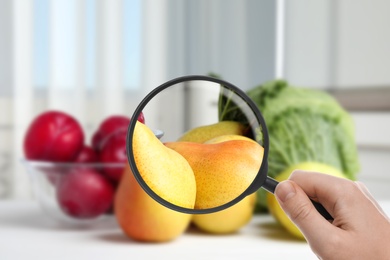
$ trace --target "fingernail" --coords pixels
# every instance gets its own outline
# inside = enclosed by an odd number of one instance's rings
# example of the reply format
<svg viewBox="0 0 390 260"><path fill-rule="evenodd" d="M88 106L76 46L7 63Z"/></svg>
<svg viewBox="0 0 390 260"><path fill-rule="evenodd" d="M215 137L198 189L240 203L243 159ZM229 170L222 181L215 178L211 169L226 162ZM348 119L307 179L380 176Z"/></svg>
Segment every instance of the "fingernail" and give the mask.
<svg viewBox="0 0 390 260"><path fill-rule="evenodd" d="M296 192L294 187L292 183L289 181L283 181L277 185L277 187L275 191L275 194L280 201L284 202L286 201L295 195Z"/></svg>

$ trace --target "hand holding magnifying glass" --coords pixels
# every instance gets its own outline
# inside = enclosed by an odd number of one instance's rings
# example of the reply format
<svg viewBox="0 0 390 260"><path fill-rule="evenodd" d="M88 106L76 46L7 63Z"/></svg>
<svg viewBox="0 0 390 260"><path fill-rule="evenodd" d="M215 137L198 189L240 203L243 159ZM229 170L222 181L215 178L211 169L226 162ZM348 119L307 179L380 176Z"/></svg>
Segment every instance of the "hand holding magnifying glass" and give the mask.
<svg viewBox="0 0 390 260"><path fill-rule="evenodd" d="M390 251L388 244L390 237L390 221L381 208L362 183L339 178L327 175L300 171L295 171L288 180L280 183L275 190L275 194L281 206L295 224L299 227L315 254L321 259L390 259ZM317 212L308 198L308 195L316 199L329 209L334 218L333 222L328 222Z"/></svg>

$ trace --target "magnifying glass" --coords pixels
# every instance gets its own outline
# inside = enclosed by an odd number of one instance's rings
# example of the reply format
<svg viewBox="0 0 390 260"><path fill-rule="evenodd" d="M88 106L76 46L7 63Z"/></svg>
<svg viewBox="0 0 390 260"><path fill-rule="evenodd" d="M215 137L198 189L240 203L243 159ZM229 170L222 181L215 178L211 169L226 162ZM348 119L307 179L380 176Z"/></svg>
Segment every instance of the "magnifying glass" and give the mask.
<svg viewBox="0 0 390 260"><path fill-rule="evenodd" d="M254 102L241 89L226 81L212 77L197 75L192 75L173 79L159 86L150 92L141 102L135 110L132 118L138 118L141 112L146 115L158 112L159 122L163 122L163 130L160 125L145 126L135 120L130 121L127 136L127 154L130 167L136 179L142 188L155 200L164 206L180 212L194 214L213 213L230 207L261 188L273 194L278 182L267 175L267 161L269 149L269 139L268 132L264 118ZM312 201L317 210L327 219L333 219L321 204ZM164 132L164 136L158 139L150 129L160 129ZM173 109L172 104L180 104L186 109ZM236 121L221 121L221 118L236 118Z"/></svg>

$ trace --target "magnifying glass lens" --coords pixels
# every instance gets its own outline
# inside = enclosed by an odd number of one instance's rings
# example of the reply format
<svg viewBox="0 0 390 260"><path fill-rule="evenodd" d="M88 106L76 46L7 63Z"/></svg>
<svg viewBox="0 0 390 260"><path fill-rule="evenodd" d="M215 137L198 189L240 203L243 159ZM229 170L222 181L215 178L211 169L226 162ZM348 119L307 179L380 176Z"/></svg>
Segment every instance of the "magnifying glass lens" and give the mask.
<svg viewBox="0 0 390 260"><path fill-rule="evenodd" d="M268 144L264 134L265 125L259 112L242 91L229 83L205 77L189 77L176 79L157 88L144 99L136 110L133 119L142 111L147 118L148 126L135 121L130 124L128 136L128 153L130 165L136 178L147 193L160 203L175 210L190 213L205 213L217 211L228 207L236 203L260 187L258 180L266 177L266 171L260 174L264 162L265 146L268 150ZM162 129L163 135L159 140L151 129Z"/></svg>

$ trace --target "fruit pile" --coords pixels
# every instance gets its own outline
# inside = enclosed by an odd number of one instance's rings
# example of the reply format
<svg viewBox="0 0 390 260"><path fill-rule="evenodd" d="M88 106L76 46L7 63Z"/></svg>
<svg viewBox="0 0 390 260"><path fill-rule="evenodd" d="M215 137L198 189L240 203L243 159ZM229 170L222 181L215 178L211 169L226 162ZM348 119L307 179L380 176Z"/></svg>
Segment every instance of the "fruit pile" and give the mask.
<svg viewBox="0 0 390 260"><path fill-rule="evenodd" d="M55 163L53 167L43 169L50 182L55 186L56 198L62 211L71 217L83 219L96 217L112 211L114 195L123 171L127 161L126 150L126 138L127 128L130 122L130 118L119 115L114 115L103 120L98 128L94 133L90 145L87 144L83 129L77 120L70 115L60 111L48 111L37 116L32 122L27 130L24 141L24 152L26 159L34 161L43 161ZM146 122L142 112L138 119L142 123Z"/></svg>
<svg viewBox="0 0 390 260"><path fill-rule="evenodd" d="M204 209L223 205L235 198L245 190L253 180L260 167L263 155L263 148L251 139L243 136L245 128L239 123L231 122L221 122L211 125L194 128L185 133L176 141L162 143L146 125L137 122L134 130L133 141L133 152L138 171L147 185L151 188L163 199L181 207L192 209ZM128 163L115 197L115 213L119 226L128 237L134 240L146 242L162 242L174 240L186 231L188 226L192 223L201 231L216 234L224 234L236 232L248 223L252 217L256 199L256 194L251 194L236 204L224 210L209 214L191 215L175 211L160 204L149 196L137 182Z"/></svg>

